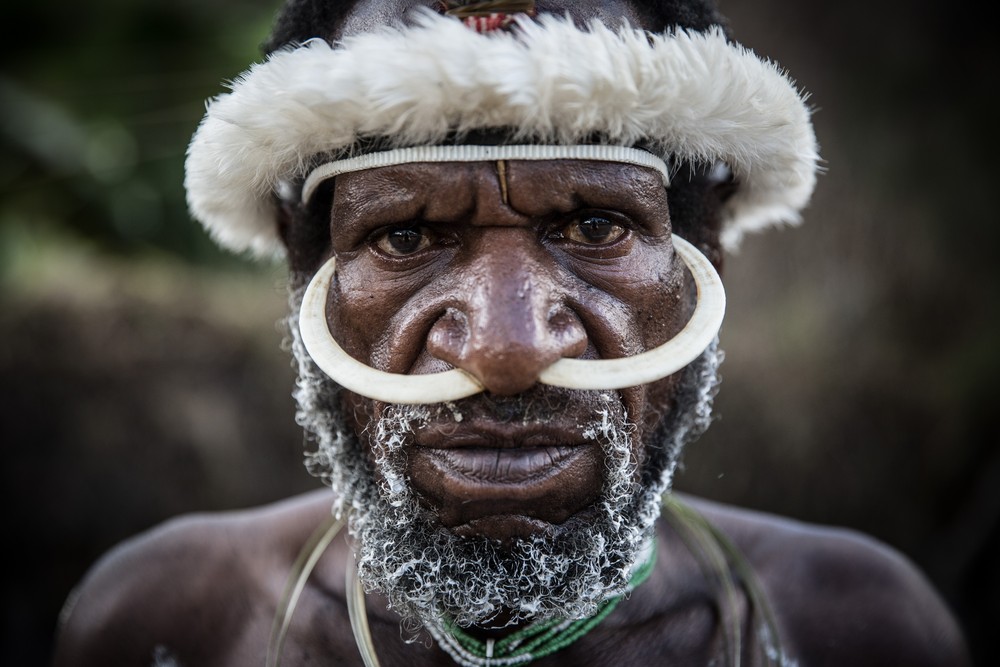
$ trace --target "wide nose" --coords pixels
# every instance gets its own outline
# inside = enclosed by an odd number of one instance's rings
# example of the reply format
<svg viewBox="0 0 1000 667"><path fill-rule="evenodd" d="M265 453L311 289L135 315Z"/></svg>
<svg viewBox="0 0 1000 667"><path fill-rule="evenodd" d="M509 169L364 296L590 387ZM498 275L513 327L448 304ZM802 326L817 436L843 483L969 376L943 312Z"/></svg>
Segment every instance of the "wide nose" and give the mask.
<svg viewBox="0 0 1000 667"><path fill-rule="evenodd" d="M474 375L489 392L500 395L512 395L525 391L537 383L541 372L560 358L581 356L587 348L587 336L580 320L568 305L551 267L517 248L510 240L497 238L490 246L501 249L481 254L456 281L454 303L433 325L428 335L427 346L428 353ZM496 230L494 236L517 236L525 230Z"/></svg>

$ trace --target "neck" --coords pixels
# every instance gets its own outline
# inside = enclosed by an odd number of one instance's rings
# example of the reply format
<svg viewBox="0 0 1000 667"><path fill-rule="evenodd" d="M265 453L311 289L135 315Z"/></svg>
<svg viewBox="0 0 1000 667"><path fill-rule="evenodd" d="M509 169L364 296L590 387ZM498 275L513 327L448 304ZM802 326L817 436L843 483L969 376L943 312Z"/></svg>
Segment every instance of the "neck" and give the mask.
<svg viewBox="0 0 1000 667"><path fill-rule="evenodd" d="M625 594L609 596L591 616L578 619L551 618L535 620L522 625L504 626L501 618L492 618L489 624L470 628L461 628L448 620L428 622L426 627L439 646L463 667L484 667L494 664L518 664L530 662L556 652L574 643L592 630L614 611ZM642 551L632 571L626 595L648 578L655 564L655 541L650 540ZM514 617L514 613L508 612L508 620Z"/></svg>
<svg viewBox="0 0 1000 667"><path fill-rule="evenodd" d="M483 641L490 639L501 639L522 629L533 624L536 619L516 620L515 611L505 608L488 620L465 629L468 634Z"/></svg>

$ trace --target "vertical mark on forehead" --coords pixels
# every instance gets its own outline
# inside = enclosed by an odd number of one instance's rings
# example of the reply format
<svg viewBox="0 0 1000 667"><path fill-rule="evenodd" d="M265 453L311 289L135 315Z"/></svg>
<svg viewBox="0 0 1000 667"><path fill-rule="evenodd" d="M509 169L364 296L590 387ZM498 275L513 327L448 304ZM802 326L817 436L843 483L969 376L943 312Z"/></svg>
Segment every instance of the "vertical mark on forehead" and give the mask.
<svg viewBox="0 0 1000 667"><path fill-rule="evenodd" d="M508 188L506 174L506 160L497 160L497 171L501 192L502 201L505 205L509 205L508 194Z"/></svg>

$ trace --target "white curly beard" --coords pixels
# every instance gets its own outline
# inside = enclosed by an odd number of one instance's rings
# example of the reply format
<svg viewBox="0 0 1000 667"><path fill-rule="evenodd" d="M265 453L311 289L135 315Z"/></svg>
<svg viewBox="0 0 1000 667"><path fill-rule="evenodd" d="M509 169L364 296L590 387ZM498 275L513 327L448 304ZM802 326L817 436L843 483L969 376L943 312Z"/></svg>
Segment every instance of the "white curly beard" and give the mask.
<svg viewBox="0 0 1000 667"><path fill-rule="evenodd" d="M711 406L719 381L718 368L723 356L715 343L687 368L674 407L664 419L649 447L639 476L632 441L635 427L628 419L619 396L613 392L597 392L602 407L584 429L585 437L598 441L605 455L605 479L601 494L586 521L569 521L552 535L540 535L506 545L483 537L460 537L443 527L416 497L406 479L404 455L414 429L434 418L453 418L462 403L433 406L389 406L369 429L374 464L359 438L346 427L339 400L339 387L321 372L307 354L298 336L297 315L301 290L292 294L292 315L289 319L293 353L300 373L294 396L298 404L297 421L315 442L315 450L307 453L307 468L335 490L334 513L348 515L350 531L358 541L358 573L366 589L382 592L393 609L414 629L451 619L461 626L487 623L503 612L508 623L554 616L573 619L592 616L604 600L624 592L636 562L649 540L684 446L701 435L711 423ZM518 420L544 419L545 407L527 405Z"/></svg>

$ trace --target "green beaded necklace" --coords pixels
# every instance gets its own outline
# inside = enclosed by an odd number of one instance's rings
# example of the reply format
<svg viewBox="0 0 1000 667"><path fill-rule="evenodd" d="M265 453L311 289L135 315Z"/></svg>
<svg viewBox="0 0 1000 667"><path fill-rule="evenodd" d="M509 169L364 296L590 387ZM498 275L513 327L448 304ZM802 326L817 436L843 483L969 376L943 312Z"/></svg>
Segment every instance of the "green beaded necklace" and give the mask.
<svg viewBox="0 0 1000 667"><path fill-rule="evenodd" d="M484 642L470 635L449 620L441 625L428 624L427 628L442 649L463 667L501 667L524 664L542 658L566 647L578 640L595 627L614 610L623 598L625 593L606 600L594 615L583 619L571 620L556 618L544 620L527 626L498 641L489 639ZM626 590L626 594L642 584L649 576L654 568L656 556L655 540L652 540L647 557L633 573Z"/></svg>

